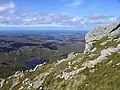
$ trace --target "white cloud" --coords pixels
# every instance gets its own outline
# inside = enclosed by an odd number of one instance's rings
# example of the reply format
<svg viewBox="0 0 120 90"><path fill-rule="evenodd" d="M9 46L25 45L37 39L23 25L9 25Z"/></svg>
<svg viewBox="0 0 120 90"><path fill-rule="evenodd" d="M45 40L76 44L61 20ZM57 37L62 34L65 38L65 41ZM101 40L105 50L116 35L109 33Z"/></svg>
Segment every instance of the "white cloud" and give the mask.
<svg viewBox="0 0 120 90"><path fill-rule="evenodd" d="M110 16L108 16L97 13L87 17L75 16L73 16L69 14L63 15L51 13L41 13L37 12L39 13L23 12L16 12L16 14L13 13L14 12L16 7L14 3L12 2L11 2L7 4L0 4L0 27L30 27L79 27L88 26L86 27L92 26L104 24L115 23L120 21L120 17ZM65 4L68 6L75 7L79 6L84 3L84 0L72 0L71 4L69 3ZM12 18L11 15L7 14L9 15L4 15L4 13L9 13L7 12L12 13L13 16ZM62 2L66 2L69 0L62 0ZM70 0L69 2L71 1L71 0Z"/></svg>
<svg viewBox="0 0 120 90"><path fill-rule="evenodd" d="M100 14L95 14L93 15L88 17L86 24L97 24L95 25L103 24L107 24L119 22L117 21L118 17L112 16L107 16Z"/></svg>
<svg viewBox="0 0 120 90"><path fill-rule="evenodd" d="M71 21L76 22L82 20L82 18L80 17L73 17L71 20Z"/></svg>
<svg viewBox="0 0 120 90"><path fill-rule="evenodd" d="M10 13L13 13L15 9L16 8L14 3L12 2L11 2L7 4L0 4L0 13L8 13L6 12Z"/></svg>
<svg viewBox="0 0 120 90"><path fill-rule="evenodd" d="M26 28L33 27L33 28L36 27L34 28L41 27L76 27L74 26L65 25L55 24L37 24L33 25L35 24L29 25L10 25L0 24L0 28L2 28L7 27L7 28L11 27L18 28L18 27L22 28Z"/></svg>
<svg viewBox="0 0 120 90"><path fill-rule="evenodd" d="M47 25L57 25L61 26L59 25L66 26L71 26L69 27L74 26L74 27L78 26L76 27L83 25L84 20L85 19L79 16L72 16L62 15L50 13L51 14L46 14L42 15L40 14L34 15L30 17L28 13L28 18L27 16L23 17L22 16L22 15L11 17L9 15L7 16L0 16L0 24L9 25L33 25L37 24L35 25L40 25L40 24L44 26L44 24Z"/></svg>
<svg viewBox="0 0 120 90"><path fill-rule="evenodd" d="M101 15L103 14L96 13L92 15L87 18L93 20L103 19L107 17L108 16Z"/></svg>
<svg viewBox="0 0 120 90"><path fill-rule="evenodd" d="M16 27L20 26L20 27L22 26L27 27L31 26L30 27L34 26L33 27L37 26L36 27L40 26L38 27L82 27L86 26L86 27L98 25L105 24L114 23L120 21L120 19L119 18L114 16L115 17L111 16L107 16L99 14L99 15L97 14L96 16L95 14L91 16L85 17L78 16L64 15L49 13L44 14L36 13L34 14L28 13L24 16L23 17L24 13L18 13L20 14L15 13L17 14L12 14L14 15L12 18L11 14L9 17L9 15L3 16L5 15L0 15L0 25L3 25L8 27L9 26L15 26L13 27L18 26Z"/></svg>
<svg viewBox="0 0 120 90"><path fill-rule="evenodd" d="M84 3L84 0L73 0L73 2L66 4L66 6L75 7L77 7Z"/></svg>

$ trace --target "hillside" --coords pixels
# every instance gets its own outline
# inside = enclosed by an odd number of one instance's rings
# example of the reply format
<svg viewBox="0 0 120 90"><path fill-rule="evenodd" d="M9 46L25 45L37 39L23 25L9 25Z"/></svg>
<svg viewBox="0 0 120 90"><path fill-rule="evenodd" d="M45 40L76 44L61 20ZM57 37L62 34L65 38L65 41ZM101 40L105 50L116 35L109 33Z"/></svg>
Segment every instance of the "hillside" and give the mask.
<svg viewBox="0 0 120 90"><path fill-rule="evenodd" d="M98 27L88 33L87 34L85 38L86 40L86 48L83 53L73 54L74 53L69 54L67 59L64 59L55 63L49 64L39 65L33 70L28 70L24 72L17 72L13 75L6 79L1 79L1 86L0 90L120 90L120 25L119 23L117 24L113 24L107 25L100 27Z"/></svg>

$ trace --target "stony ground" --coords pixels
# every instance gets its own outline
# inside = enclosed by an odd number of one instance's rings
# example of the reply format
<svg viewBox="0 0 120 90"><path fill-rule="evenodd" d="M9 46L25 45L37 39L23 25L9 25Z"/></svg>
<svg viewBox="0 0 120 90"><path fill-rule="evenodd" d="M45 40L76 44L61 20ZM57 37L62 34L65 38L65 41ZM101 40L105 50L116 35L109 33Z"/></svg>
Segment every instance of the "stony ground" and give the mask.
<svg viewBox="0 0 120 90"><path fill-rule="evenodd" d="M28 70L24 72L16 72L15 74L4 80L1 80L1 86L0 90L120 90L120 35L118 34L119 35L105 36L103 37L98 40L96 40L93 42L92 43L93 46L88 52L75 54L71 53L68 57L67 59L64 59L55 63L47 64L43 65L39 65L33 70Z"/></svg>

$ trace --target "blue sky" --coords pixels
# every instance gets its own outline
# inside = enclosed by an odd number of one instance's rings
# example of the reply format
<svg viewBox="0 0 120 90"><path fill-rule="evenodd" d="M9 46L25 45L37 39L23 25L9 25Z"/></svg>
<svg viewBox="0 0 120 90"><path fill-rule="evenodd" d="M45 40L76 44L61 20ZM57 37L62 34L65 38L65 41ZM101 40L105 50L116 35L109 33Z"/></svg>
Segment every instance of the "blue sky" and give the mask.
<svg viewBox="0 0 120 90"><path fill-rule="evenodd" d="M113 23L119 22L120 18L120 0L0 0L0 25L6 27L47 27L78 27L87 29L90 28L94 27L98 25Z"/></svg>

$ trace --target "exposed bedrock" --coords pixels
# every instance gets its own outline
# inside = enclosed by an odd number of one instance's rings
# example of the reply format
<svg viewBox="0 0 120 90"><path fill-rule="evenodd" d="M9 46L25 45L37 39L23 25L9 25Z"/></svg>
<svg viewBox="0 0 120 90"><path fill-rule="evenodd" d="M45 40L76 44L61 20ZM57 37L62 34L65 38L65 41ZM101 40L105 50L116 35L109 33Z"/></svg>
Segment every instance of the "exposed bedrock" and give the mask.
<svg viewBox="0 0 120 90"><path fill-rule="evenodd" d="M99 40L104 37L106 36L110 36L119 35L120 33L120 23L116 23L112 24L107 25L109 24L107 24L103 26L100 26L91 31L86 34L85 38L86 44L84 52L85 53L89 51L93 48L93 44L91 44L95 41Z"/></svg>

